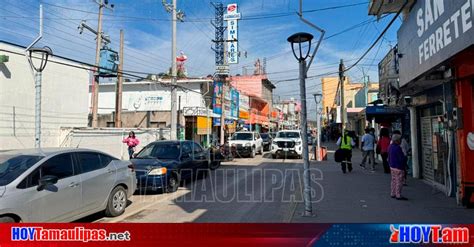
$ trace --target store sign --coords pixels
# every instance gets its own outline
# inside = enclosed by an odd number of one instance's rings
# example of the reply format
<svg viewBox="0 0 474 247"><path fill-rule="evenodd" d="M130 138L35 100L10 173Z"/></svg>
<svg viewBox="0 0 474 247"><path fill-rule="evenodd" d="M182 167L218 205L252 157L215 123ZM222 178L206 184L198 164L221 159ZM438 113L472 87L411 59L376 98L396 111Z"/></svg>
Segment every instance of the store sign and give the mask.
<svg viewBox="0 0 474 247"><path fill-rule="evenodd" d="M203 135L210 134L210 130L212 129L212 123L211 118L201 117L197 117L197 134L199 135Z"/></svg>
<svg viewBox="0 0 474 247"><path fill-rule="evenodd" d="M184 107L183 110L183 115L186 116L205 116L209 115L212 116L213 114L211 111L203 107Z"/></svg>
<svg viewBox="0 0 474 247"><path fill-rule="evenodd" d="M129 95L128 109L134 111L165 111L170 109L170 101L169 96L162 93L144 92L137 92Z"/></svg>
<svg viewBox="0 0 474 247"><path fill-rule="evenodd" d="M213 106L213 112L220 115L222 112L223 103L222 100L223 87L223 83L221 82L216 82L215 80L214 85L213 96L212 100Z"/></svg>
<svg viewBox="0 0 474 247"><path fill-rule="evenodd" d="M232 88L231 89L231 100L230 102L231 106L230 108L231 114L230 114L232 118L237 119L239 116L239 93L236 89Z"/></svg>
<svg viewBox="0 0 474 247"><path fill-rule="evenodd" d="M232 4L227 5L227 12L224 16L224 19L227 20L227 40L234 40L236 41L227 42L227 60L228 64L237 64L238 62L238 21L241 17L239 12L238 14L238 11L237 4L234 3Z"/></svg>
<svg viewBox="0 0 474 247"><path fill-rule="evenodd" d="M468 47L474 44L474 29L473 25L474 17L474 0L418 0L413 7L407 19L398 32L399 47L400 61L400 87L413 80Z"/></svg>
<svg viewBox="0 0 474 247"><path fill-rule="evenodd" d="M249 101L249 96L241 94L239 96L239 108L242 110L248 111L249 107L250 109L249 103L250 99Z"/></svg>
<svg viewBox="0 0 474 247"><path fill-rule="evenodd" d="M219 118L213 118L213 125L216 126L220 126L221 119ZM234 124L234 120L230 119L225 119L225 125L230 125Z"/></svg>

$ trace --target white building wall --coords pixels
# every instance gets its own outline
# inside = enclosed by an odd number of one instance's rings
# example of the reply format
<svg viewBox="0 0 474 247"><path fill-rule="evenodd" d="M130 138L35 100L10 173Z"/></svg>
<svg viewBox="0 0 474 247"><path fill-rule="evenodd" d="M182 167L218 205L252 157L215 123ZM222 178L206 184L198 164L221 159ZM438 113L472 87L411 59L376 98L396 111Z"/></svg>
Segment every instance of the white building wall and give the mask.
<svg viewBox="0 0 474 247"><path fill-rule="evenodd" d="M87 127L88 121L88 86L90 79L90 72L83 65L53 56L47 64L43 72L42 89L42 147L55 147L59 146L60 127ZM9 61L0 66L0 150L24 148L34 148L35 118L35 86L33 73L25 56L23 48L0 42L0 54L9 56ZM85 68L81 69L55 63L54 61Z"/></svg>
<svg viewBox="0 0 474 247"><path fill-rule="evenodd" d="M122 111L171 111L171 92L169 87L165 87L153 82L129 82L123 84L122 105ZM182 91L178 89L177 98L181 97L181 109L185 107L205 107L204 97L201 93L201 84L206 82L195 82L191 83L179 84L191 90ZM103 84L100 86L99 99L99 105L98 114L109 114L115 111L115 102L116 92L115 94L116 84Z"/></svg>

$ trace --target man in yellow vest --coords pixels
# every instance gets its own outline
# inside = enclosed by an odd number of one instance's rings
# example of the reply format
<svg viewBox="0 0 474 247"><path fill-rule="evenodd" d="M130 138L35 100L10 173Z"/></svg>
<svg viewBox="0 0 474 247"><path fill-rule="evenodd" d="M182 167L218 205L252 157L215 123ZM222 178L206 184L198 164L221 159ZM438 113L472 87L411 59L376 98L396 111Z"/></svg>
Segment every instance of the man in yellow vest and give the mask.
<svg viewBox="0 0 474 247"><path fill-rule="evenodd" d="M352 157L352 149L355 145L355 143L353 139L349 136L349 132L348 130L344 130L344 134L340 137L339 138L336 144L340 147L341 150L343 150L343 161L341 162L341 166L343 173L346 173L346 165L349 172L353 171L351 159Z"/></svg>

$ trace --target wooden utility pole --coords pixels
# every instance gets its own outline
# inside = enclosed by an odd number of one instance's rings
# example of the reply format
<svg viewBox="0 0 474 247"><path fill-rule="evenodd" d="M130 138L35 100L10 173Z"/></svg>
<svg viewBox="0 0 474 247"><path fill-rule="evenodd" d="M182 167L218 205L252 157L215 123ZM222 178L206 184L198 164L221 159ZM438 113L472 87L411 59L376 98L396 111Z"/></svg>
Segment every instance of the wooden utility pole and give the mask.
<svg viewBox="0 0 474 247"><path fill-rule="evenodd" d="M117 80L116 92L115 111L115 127L118 128L122 127L121 121L122 101L123 79L123 73L122 75L123 70L124 52L123 53L124 47L124 34L123 30L120 30L120 41L119 62Z"/></svg>
<svg viewBox="0 0 474 247"><path fill-rule="evenodd" d="M99 6L98 27L97 31L96 54L95 64L96 70L94 77L92 97L92 127L94 128L98 127L98 107L99 85L99 76L100 56L100 52L102 44L103 37L102 36L102 23L103 7L111 9L115 6L112 4L108 6L108 1L100 0L96 0L96 2Z"/></svg>
<svg viewBox="0 0 474 247"><path fill-rule="evenodd" d="M96 56L95 61L96 71L94 77L92 97L92 127L97 129L98 125L98 105L99 83L99 74L100 52L102 40L102 18L104 3L103 5L103 0L100 0L99 5L99 10L98 25L96 43Z"/></svg>
<svg viewBox="0 0 474 247"><path fill-rule="evenodd" d="M346 119L345 118L345 107L344 88L345 78L344 74L345 68L344 63L342 58L340 61L339 69L339 73L340 91L340 96L341 96L340 100L341 106L340 104L341 110L340 109L341 115L341 119L342 129L342 133L344 133Z"/></svg>

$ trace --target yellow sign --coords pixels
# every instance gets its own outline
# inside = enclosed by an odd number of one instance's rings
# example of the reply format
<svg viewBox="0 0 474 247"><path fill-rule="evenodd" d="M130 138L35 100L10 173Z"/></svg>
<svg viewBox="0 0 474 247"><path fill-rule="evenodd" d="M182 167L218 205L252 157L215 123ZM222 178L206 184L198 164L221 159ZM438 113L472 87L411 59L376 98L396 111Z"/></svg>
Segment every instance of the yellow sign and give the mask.
<svg viewBox="0 0 474 247"><path fill-rule="evenodd" d="M249 113L248 111L240 110L239 113L239 118L241 119L245 119L245 120L249 119L250 115L249 117Z"/></svg>
<svg viewBox="0 0 474 247"><path fill-rule="evenodd" d="M209 132L212 128L212 118L210 118L198 116L197 119L197 134L200 135L205 135L209 133L210 135L210 132Z"/></svg>

